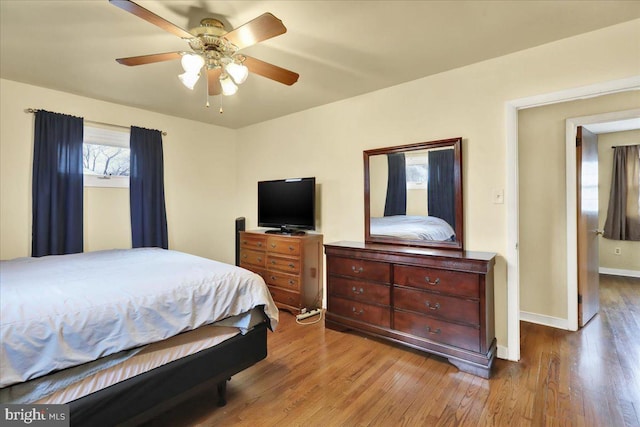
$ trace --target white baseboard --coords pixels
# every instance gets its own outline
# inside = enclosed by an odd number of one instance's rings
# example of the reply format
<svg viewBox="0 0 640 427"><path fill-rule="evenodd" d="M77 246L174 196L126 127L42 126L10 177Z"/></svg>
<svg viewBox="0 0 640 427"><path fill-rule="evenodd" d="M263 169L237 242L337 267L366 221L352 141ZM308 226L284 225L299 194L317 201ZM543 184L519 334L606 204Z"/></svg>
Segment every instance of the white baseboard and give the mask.
<svg viewBox="0 0 640 427"><path fill-rule="evenodd" d="M568 320L540 314L521 311L520 314L520 320L528 322L556 328L561 329L568 330Z"/></svg>
<svg viewBox="0 0 640 427"><path fill-rule="evenodd" d="M640 271L632 270L616 269L601 267L599 269L599 273L602 274L621 276L628 277L640 278Z"/></svg>
<svg viewBox="0 0 640 427"><path fill-rule="evenodd" d="M497 348L496 357L500 359L509 360L509 354L508 347L501 345L497 345Z"/></svg>

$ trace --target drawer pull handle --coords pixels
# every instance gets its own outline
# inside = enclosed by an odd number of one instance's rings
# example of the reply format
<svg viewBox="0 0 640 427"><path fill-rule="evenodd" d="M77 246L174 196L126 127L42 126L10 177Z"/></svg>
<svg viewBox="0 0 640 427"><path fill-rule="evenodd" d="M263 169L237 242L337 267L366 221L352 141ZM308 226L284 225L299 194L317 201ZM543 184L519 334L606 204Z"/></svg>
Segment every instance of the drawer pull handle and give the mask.
<svg viewBox="0 0 640 427"><path fill-rule="evenodd" d="M241 242L246 245L248 243L246 242L248 241L244 240Z"/></svg>
<svg viewBox="0 0 640 427"><path fill-rule="evenodd" d="M247 254L243 254L242 257L245 259L248 257Z"/></svg>
<svg viewBox="0 0 640 427"><path fill-rule="evenodd" d="M258 247L262 247L262 242L258 242L257 245Z"/></svg>
<svg viewBox="0 0 640 427"><path fill-rule="evenodd" d="M352 271L355 273L362 273L364 271L363 267L360 267L356 269L356 267L354 266L352 266Z"/></svg>
<svg viewBox="0 0 640 427"><path fill-rule="evenodd" d="M273 259L271 262L272 265L275 265L276 263L275 259L274 261Z"/></svg>
<svg viewBox="0 0 640 427"><path fill-rule="evenodd" d="M292 263L290 263L287 265L291 268L294 268L296 266Z"/></svg>
<svg viewBox="0 0 640 427"><path fill-rule="evenodd" d="M258 256L257 261L261 262L263 260L261 259L263 258L259 257Z"/></svg>
<svg viewBox="0 0 640 427"><path fill-rule="evenodd" d="M357 312L355 307L352 307L353 314L357 315L358 316L363 314L365 310L361 309L358 311Z"/></svg>
<svg viewBox="0 0 640 427"><path fill-rule="evenodd" d="M441 333L441 329L439 328L435 329L435 331L432 331L431 327L427 326L426 329L426 330L429 334L436 335Z"/></svg>
<svg viewBox="0 0 640 427"><path fill-rule="evenodd" d="M364 291L362 287L358 290L355 286L353 288L352 286L352 291L356 294L363 294L364 292Z"/></svg>
<svg viewBox="0 0 640 427"><path fill-rule="evenodd" d="M425 279L426 283L430 285L438 285L440 283L440 279L438 278L436 278L434 282L431 282L429 276L426 276Z"/></svg>
<svg viewBox="0 0 640 427"><path fill-rule="evenodd" d="M270 276L270 279L274 281L276 280L276 277L274 276Z"/></svg>
<svg viewBox="0 0 640 427"><path fill-rule="evenodd" d="M428 301L426 301L426 307L430 309L431 310L437 310L441 307L439 303L434 304L436 305L430 305L432 304Z"/></svg>
<svg viewBox="0 0 640 427"><path fill-rule="evenodd" d="M293 246L289 246L289 250L292 251L295 249Z"/></svg>
<svg viewBox="0 0 640 427"><path fill-rule="evenodd" d="M271 245L272 248L276 248L277 245L273 243Z"/></svg>
<svg viewBox="0 0 640 427"><path fill-rule="evenodd" d="M295 283L295 281L290 279L288 283L291 285L294 285Z"/></svg>

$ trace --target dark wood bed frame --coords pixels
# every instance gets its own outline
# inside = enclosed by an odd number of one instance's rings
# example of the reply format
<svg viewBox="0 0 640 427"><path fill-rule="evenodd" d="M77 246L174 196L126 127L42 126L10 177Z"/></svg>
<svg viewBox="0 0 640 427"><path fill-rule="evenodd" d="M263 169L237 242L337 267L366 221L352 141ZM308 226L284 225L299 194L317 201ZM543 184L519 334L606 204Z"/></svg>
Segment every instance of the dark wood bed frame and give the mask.
<svg viewBox="0 0 640 427"><path fill-rule="evenodd" d="M92 426L136 425L148 420L196 394L216 385L218 390L218 406L224 406L225 400L226 383L232 376L253 365L267 356L267 322L258 325L244 335L238 335L218 345L159 367L78 399L69 403L71 426Z"/></svg>

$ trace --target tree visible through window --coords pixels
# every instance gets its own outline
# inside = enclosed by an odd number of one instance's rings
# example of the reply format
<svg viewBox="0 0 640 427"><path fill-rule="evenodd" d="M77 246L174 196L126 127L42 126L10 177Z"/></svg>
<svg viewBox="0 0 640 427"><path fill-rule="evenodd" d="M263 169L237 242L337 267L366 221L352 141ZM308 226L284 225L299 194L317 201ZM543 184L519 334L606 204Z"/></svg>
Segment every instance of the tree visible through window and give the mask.
<svg viewBox="0 0 640 427"><path fill-rule="evenodd" d="M129 143L130 133L128 129L98 127L84 124L83 163L84 185L91 187L128 187L130 171L130 152Z"/></svg>
<svg viewBox="0 0 640 427"><path fill-rule="evenodd" d="M83 166L85 174L90 174L106 176L129 176L130 172L130 149L126 148L95 144L85 143L83 146Z"/></svg>

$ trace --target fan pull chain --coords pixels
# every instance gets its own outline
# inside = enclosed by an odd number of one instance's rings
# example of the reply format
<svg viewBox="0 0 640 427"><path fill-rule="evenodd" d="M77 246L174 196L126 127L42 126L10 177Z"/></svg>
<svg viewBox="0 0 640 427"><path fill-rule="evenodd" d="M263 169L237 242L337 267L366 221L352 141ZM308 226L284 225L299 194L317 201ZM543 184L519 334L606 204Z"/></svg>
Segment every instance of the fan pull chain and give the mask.
<svg viewBox="0 0 640 427"><path fill-rule="evenodd" d="M205 94L206 100L206 108L208 108L210 107L209 98L209 80L207 75L206 84L206 90Z"/></svg>
<svg viewBox="0 0 640 427"><path fill-rule="evenodd" d="M220 100L220 106L219 113L222 114L223 114L223 108L222 104L223 96L221 95L219 96Z"/></svg>

